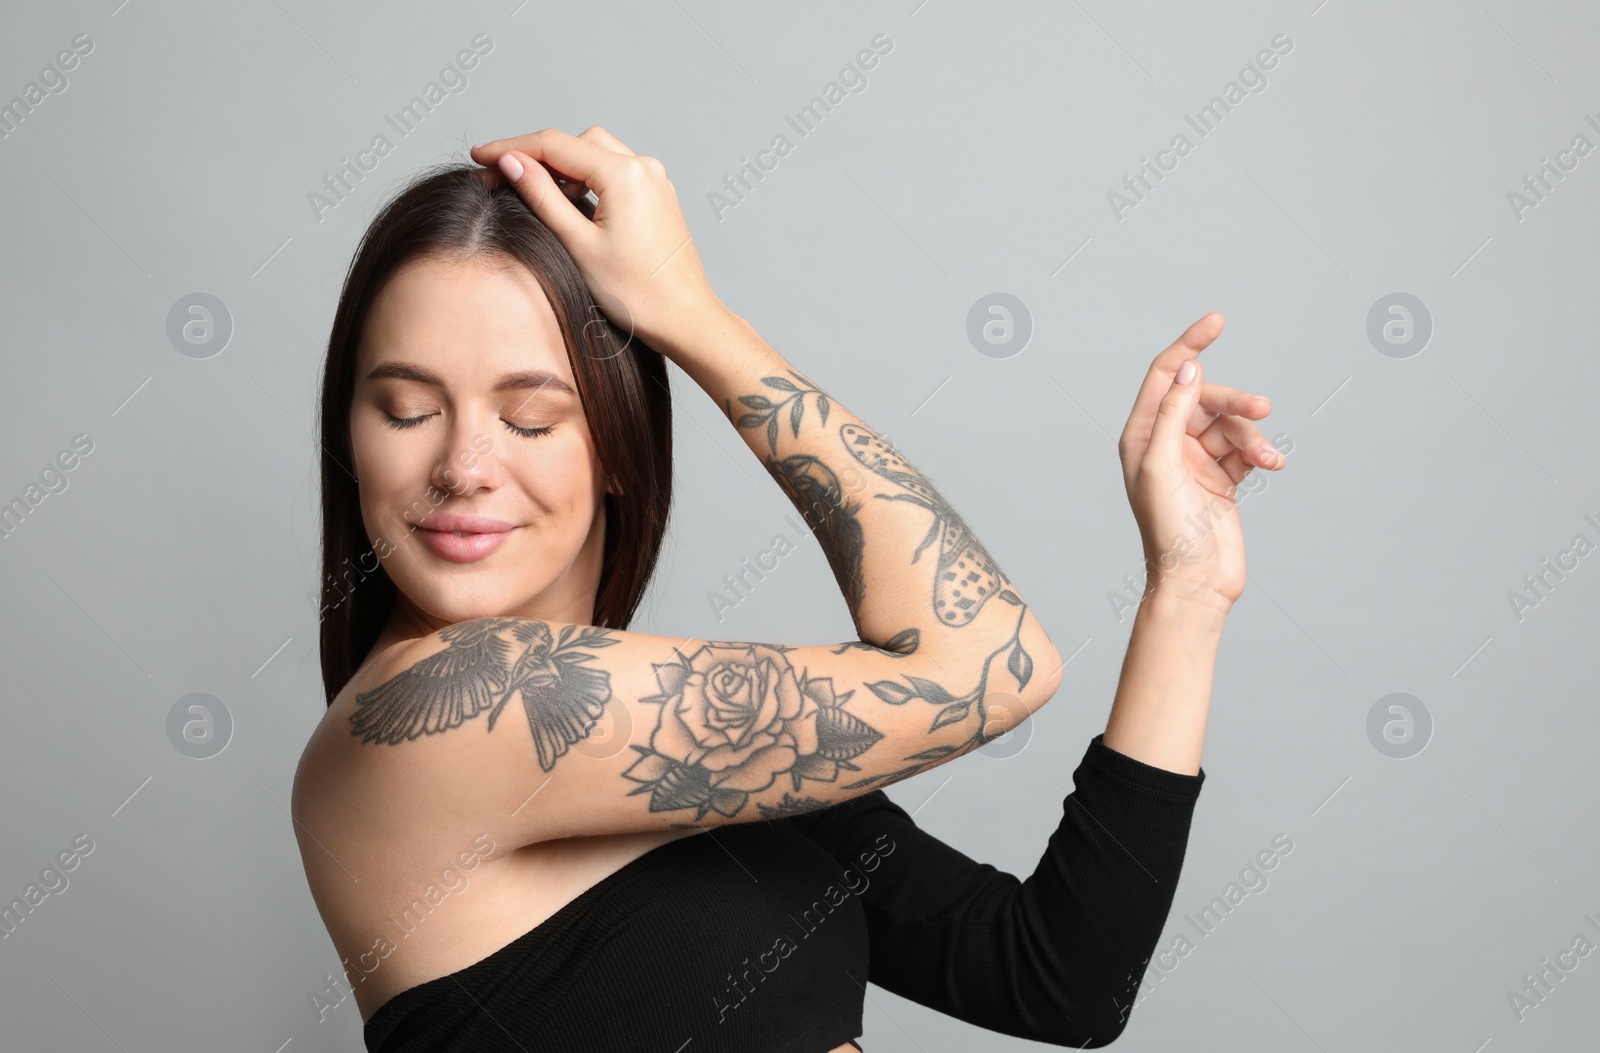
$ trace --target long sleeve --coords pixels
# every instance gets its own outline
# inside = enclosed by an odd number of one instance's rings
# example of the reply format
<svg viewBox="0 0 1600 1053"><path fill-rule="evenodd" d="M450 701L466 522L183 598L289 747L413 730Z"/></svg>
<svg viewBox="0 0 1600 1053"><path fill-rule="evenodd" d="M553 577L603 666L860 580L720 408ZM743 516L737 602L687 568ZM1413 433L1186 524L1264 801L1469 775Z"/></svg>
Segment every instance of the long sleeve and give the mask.
<svg viewBox="0 0 1600 1053"><path fill-rule="evenodd" d="M1023 880L965 855L915 825L910 815L879 790L829 808L787 819L867 884L859 895L868 919L871 981L906 998L992 1031L1063 1046L1103 1047L1119 1035L1171 907L1204 770L1192 776L1150 766L1109 748L1095 735L1078 767L1060 821L1033 873Z"/></svg>

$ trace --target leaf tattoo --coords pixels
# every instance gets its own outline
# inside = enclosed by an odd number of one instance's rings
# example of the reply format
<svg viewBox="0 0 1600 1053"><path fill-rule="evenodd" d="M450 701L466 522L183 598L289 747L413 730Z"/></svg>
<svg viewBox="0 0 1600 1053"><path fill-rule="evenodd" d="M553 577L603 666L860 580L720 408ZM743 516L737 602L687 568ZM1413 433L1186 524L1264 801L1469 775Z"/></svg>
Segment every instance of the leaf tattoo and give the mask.
<svg viewBox="0 0 1600 1053"><path fill-rule="evenodd" d="M830 406L828 396L819 389L808 385L799 374L790 369L789 374L797 379L799 385L782 377L763 377L762 382L775 390L788 393L787 397L775 401L763 395L739 395L739 401L748 408L757 412L743 414L735 424L740 428L766 426L770 453L776 454L780 415L786 406L793 436L798 436L804 410L804 396L811 393L817 396L816 402L821 424L825 426ZM728 416L732 416L730 402L727 406Z"/></svg>

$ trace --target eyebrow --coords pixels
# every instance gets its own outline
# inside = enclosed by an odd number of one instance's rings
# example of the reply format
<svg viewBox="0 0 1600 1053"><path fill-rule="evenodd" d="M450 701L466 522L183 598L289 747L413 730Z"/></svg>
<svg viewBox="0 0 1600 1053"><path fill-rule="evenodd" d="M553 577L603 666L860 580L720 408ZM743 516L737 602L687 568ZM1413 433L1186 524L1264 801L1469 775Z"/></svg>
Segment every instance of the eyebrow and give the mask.
<svg viewBox="0 0 1600 1053"><path fill-rule="evenodd" d="M492 390L500 391L550 388L574 396L578 395L575 389L554 373L542 368L504 374ZM375 367L368 375L367 379L372 380L385 378L414 381L443 387L443 382L436 374L419 366L401 362L386 362Z"/></svg>

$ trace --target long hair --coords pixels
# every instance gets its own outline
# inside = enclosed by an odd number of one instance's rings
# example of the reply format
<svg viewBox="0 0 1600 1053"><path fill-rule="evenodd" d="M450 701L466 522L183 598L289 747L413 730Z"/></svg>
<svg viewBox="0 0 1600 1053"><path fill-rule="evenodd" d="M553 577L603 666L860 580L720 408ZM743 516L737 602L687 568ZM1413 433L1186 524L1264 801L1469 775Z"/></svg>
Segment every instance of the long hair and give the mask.
<svg viewBox="0 0 1600 1053"><path fill-rule="evenodd" d="M322 551L320 658L328 706L366 658L392 611L398 591L377 558L363 523L354 475L350 428L357 352L368 311L387 280L409 261L425 258L498 258L525 266L540 283L558 321L592 437L605 472L623 492L605 494L606 523L601 572L595 604L595 625L623 630L629 624L655 569L669 514L672 488L671 399L664 357L609 321L601 312L567 251L511 186L488 187L477 165L449 164L425 169L384 205L363 236L348 268L329 338L318 415L321 447Z"/></svg>

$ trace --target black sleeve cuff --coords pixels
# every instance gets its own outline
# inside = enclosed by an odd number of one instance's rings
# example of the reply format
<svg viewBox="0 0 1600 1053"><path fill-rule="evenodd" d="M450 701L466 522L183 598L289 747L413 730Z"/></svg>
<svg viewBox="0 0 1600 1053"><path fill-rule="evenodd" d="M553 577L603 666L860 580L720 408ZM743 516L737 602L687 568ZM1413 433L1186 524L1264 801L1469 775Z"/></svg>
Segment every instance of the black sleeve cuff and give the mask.
<svg viewBox="0 0 1600 1053"><path fill-rule="evenodd" d="M1190 802L1196 800L1205 778L1203 765L1197 774L1189 775L1149 765L1104 745L1102 732L1092 738L1082 760L1085 765L1152 795Z"/></svg>

